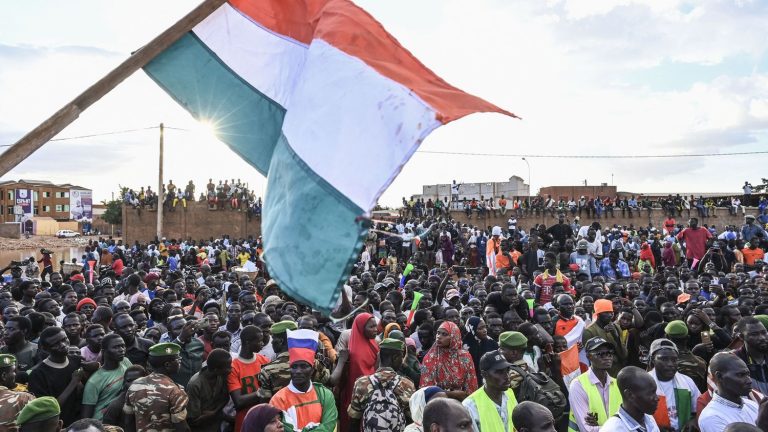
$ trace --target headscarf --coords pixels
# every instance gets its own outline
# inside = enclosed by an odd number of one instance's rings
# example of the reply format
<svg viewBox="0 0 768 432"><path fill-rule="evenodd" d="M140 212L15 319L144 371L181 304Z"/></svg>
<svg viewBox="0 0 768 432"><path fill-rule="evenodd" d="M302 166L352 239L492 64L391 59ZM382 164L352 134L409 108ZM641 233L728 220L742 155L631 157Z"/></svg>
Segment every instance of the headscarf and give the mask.
<svg viewBox="0 0 768 432"><path fill-rule="evenodd" d="M281 410L271 405L263 403L255 406L249 409L244 418L241 426L241 430L246 431L263 431L267 425L271 422L274 417L281 414Z"/></svg>
<svg viewBox="0 0 768 432"><path fill-rule="evenodd" d="M138 302L139 298L139 297L143 297L145 300L145 304L149 302L149 300L147 296L140 292L137 292L137 293L131 296L129 302L130 305L133 305Z"/></svg>
<svg viewBox="0 0 768 432"><path fill-rule="evenodd" d="M392 330L401 330L399 324L395 323L389 323L384 329L383 334L383 338L385 339L389 337Z"/></svg>
<svg viewBox="0 0 768 432"><path fill-rule="evenodd" d="M478 387L473 359L468 352L462 349L461 332L457 325L451 322L445 321L438 327L448 332L450 336L450 343L448 348L444 348L435 343L431 347L424 358L421 377L420 387L439 386L449 391L456 390L462 390L468 393L474 392Z"/></svg>
<svg viewBox="0 0 768 432"><path fill-rule="evenodd" d="M358 377L372 375L376 370L376 365L379 348L374 339L368 339L365 334L365 327L368 321L374 317L368 313L361 313L355 317L351 330L348 349L349 351L349 371L344 389L342 401L342 406L347 406L351 403L354 384ZM340 425L348 424L347 420L348 416L343 409L340 413ZM348 430L348 425L346 429L343 425L340 430Z"/></svg>
<svg viewBox="0 0 768 432"><path fill-rule="evenodd" d="M476 316L472 316L467 321L465 327L466 333L463 339L464 348L469 352L473 360L476 372L479 371L479 361L483 354L498 349L498 343L489 337L487 336L481 340L477 335L477 329L482 319ZM478 383L482 385L482 376L478 373Z"/></svg>
<svg viewBox="0 0 768 432"><path fill-rule="evenodd" d="M435 386L430 386L428 387L422 388L414 392L411 397L409 403L411 415L413 422L412 426L414 426L416 430L423 431L422 420L423 422L423 413L426 405L435 393L444 392L442 388Z"/></svg>

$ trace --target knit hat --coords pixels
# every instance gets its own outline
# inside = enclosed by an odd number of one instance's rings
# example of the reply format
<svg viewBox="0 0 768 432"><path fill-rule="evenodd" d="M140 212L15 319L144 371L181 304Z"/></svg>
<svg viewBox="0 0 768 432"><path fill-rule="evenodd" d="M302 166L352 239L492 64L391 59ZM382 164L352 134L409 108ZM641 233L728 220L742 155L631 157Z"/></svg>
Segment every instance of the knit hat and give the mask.
<svg viewBox="0 0 768 432"><path fill-rule="evenodd" d="M16 418L16 424L20 426L27 423L43 421L60 415L61 412L59 404L56 398L48 396L44 396L33 400L27 403L19 413Z"/></svg>
<svg viewBox="0 0 768 432"><path fill-rule="evenodd" d="M88 304L92 305L95 309L97 306L96 302L92 299L87 297L85 298L84 298L78 302L76 307L76 311L80 311L83 305Z"/></svg>
<svg viewBox="0 0 768 432"><path fill-rule="evenodd" d="M273 324L270 328L270 332L272 335L285 334L287 330L297 330L297 324L292 321L286 320Z"/></svg>
<svg viewBox="0 0 768 432"><path fill-rule="evenodd" d="M686 325L683 321L679 320L674 320L667 324L665 328L665 334L670 337L683 337L688 336L688 329Z"/></svg>
<svg viewBox="0 0 768 432"><path fill-rule="evenodd" d="M318 332L307 329L301 329L299 330L286 330L290 365L298 361L304 361L314 366L315 355L318 348Z"/></svg>
<svg viewBox="0 0 768 432"><path fill-rule="evenodd" d="M519 348L523 348L527 346L528 339L522 333L514 331L508 331L500 334L499 339L499 344L501 347L513 349Z"/></svg>

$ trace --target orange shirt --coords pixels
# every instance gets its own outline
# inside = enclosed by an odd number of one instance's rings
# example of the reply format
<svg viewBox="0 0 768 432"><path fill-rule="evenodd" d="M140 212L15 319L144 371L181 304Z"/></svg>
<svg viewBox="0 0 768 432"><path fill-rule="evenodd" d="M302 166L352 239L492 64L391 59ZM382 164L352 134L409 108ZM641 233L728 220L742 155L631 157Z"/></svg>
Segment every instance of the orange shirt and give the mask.
<svg viewBox="0 0 768 432"><path fill-rule="evenodd" d="M278 391L268 403L284 412L291 419L286 419L288 423L296 422L294 430L302 430L311 423L321 423L323 412L323 406L319 400L314 385L310 390L305 393L294 393L289 386Z"/></svg>
<svg viewBox="0 0 768 432"><path fill-rule="evenodd" d="M238 390L243 394L248 394L256 392L260 386L257 378L262 366L270 362L266 356L259 354L254 354L254 358L250 360L246 360L239 357L232 361L232 369L227 379L228 389L230 393ZM243 419L250 407L237 411L235 427L235 432L240 432Z"/></svg>
<svg viewBox="0 0 768 432"><path fill-rule="evenodd" d="M742 249L742 253L744 257L744 264L751 266L755 264L755 260L760 259L762 260L765 254L765 252L760 248L755 248L754 250L749 248Z"/></svg>

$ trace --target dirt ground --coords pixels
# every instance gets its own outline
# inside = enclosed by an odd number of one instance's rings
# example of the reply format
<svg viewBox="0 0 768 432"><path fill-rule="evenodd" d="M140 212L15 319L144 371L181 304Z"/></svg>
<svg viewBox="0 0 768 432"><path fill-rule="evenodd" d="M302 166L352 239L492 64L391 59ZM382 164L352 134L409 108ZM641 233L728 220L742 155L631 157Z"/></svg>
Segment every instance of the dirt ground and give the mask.
<svg viewBox="0 0 768 432"><path fill-rule="evenodd" d="M81 247L87 245L89 239L95 240L99 237L57 238L53 236L31 236L27 239L23 238L19 239L0 238L0 250L13 250L36 249L44 248L51 249L55 249L73 247Z"/></svg>

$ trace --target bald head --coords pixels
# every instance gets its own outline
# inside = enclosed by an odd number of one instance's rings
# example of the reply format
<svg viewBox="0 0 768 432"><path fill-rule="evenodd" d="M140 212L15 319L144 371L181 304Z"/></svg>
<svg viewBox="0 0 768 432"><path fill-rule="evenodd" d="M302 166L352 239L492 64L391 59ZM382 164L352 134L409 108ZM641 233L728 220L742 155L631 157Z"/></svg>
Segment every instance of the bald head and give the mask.
<svg viewBox="0 0 768 432"><path fill-rule="evenodd" d="M472 431L472 421L468 411L461 403L453 399L445 398L433 398L426 406L424 410L422 423L424 432L461 431Z"/></svg>
<svg viewBox="0 0 768 432"><path fill-rule="evenodd" d="M519 432L555 432L554 418L550 410L538 403L529 401L523 401L516 406L513 411L512 419L515 429Z"/></svg>
<svg viewBox="0 0 768 432"><path fill-rule="evenodd" d="M724 430L724 432L761 432L761 429L754 425L748 423L742 422L735 422L737 423L732 423L727 426Z"/></svg>
<svg viewBox="0 0 768 432"><path fill-rule="evenodd" d="M724 353L722 352L717 354L711 359L709 369L716 383L718 394L731 400L737 400L738 397L744 397L750 394L752 387L749 369L744 361L732 353Z"/></svg>
<svg viewBox="0 0 768 432"><path fill-rule="evenodd" d="M721 352L715 354L710 361L709 366L709 371L714 374L718 372L723 372L727 370L742 360L732 353L726 352Z"/></svg>
<svg viewBox="0 0 768 432"><path fill-rule="evenodd" d="M621 369L621 370L617 376L617 385L622 393L626 390L635 390L643 388L650 384L655 386L655 382L652 376L642 369L634 366L629 366Z"/></svg>

